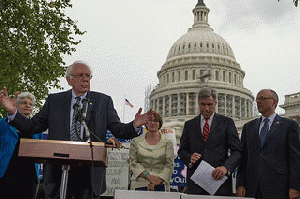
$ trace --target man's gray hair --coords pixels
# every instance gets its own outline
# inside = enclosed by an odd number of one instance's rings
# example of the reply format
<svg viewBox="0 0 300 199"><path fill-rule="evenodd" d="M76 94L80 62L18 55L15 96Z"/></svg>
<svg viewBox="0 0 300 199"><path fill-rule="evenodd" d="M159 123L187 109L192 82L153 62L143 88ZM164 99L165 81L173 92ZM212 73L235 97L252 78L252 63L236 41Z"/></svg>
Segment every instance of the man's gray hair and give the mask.
<svg viewBox="0 0 300 199"><path fill-rule="evenodd" d="M71 77L74 65L78 64L82 64L86 66L87 66L88 70L89 68L90 74L92 77L92 73L91 69L86 62L79 60L80 61L75 61L73 64L69 65L66 71L66 77Z"/></svg>
<svg viewBox="0 0 300 199"><path fill-rule="evenodd" d="M20 103L23 98L29 98L32 102L33 106L35 104L36 100L35 96L31 93L29 92L22 92L18 95L17 100L17 104L21 104Z"/></svg>
<svg viewBox="0 0 300 199"><path fill-rule="evenodd" d="M198 94L198 99L200 100L205 99L211 96L212 96L213 99L216 100L216 96L217 94L216 90L210 89L212 88L205 87L201 89Z"/></svg>

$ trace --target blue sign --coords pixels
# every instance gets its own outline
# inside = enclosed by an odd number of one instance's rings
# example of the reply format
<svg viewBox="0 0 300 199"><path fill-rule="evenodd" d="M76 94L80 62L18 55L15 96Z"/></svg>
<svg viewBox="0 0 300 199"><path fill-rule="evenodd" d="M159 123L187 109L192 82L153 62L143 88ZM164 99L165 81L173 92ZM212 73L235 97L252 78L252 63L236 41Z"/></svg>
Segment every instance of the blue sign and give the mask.
<svg viewBox="0 0 300 199"><path fill-rule="evenodd" d="M186 186L186 171L187 169L183 162L182 162L180 158L177 154L177 151L175 155L174 162L174 168L173 173L171 179L171 185L174 186ZM176 151L176 149L174 150ZM178 151L178 148L177 149Z"/></svg>

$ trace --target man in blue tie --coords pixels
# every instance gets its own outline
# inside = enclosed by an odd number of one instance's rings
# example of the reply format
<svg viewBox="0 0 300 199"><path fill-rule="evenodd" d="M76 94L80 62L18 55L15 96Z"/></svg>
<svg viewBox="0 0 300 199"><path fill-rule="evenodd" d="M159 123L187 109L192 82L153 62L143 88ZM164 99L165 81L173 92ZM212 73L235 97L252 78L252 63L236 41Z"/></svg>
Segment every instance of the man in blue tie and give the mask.
<svg viewBox="0 0 300 199"><path fill-rule="evenodd" d="M237 196L244 197L253 197L261 199L293 199L300 196L300 152L299 131L299 127L297 123L290 119L284 118L275 113L278 102L278 96L275 91L268 89L262 89L257 95L256 100L258 109L262 116L245 124L242 131L242 156L240 165L238 169L237 178Z"/></svg>

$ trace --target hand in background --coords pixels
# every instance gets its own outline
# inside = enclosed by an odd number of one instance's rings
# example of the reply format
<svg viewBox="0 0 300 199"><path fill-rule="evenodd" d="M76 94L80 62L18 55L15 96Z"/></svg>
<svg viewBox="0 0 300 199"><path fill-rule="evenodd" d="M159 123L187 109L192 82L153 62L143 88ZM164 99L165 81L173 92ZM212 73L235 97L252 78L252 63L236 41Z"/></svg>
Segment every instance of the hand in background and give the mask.
<svg viewBox="0 0 300 199"><path fill-rule="evenodd" d="M15 94L14 98L9 98L7 91L7 88L4 86L2 90L0 92L0 101L1 105L5 108L8 113L13 114L14 114L17 108L17 98L19 94L18 90Z"/></svg>
<svg viewBox="0 0 300 199"><path fill-rule="evenodd" d="M191 156L190 161L193 165L194 164L202 157L201 154L195 153Z"/></svg>
<svg viewBox="0 0 300 199"><path fill-rule="evenodd" d="M216 168L212 171L212 176L214 179L215 180L219 180L223 178L226 174L228 172L226 168L227 167L221 166Z"/></svg>
<svg viewBox="0 0 300 199"><path fill-rule="evenodd" d="M146 177L150 183L154 185L155 186L156 186L160 184L162 184L162 183L164 180L159 177L152 175L148 174Z"/></svg>
<svg viewBox="0 0 300 199"><path fill-rule="evenodd" d="M154 185L150 183L149 185L148 183L147 190L150 191L154 191L155 190L155 186Z"/></svg>
<svg viewBox="0 0 300 199"><path fill-rule="evenodd" d="M289 199L297 199L300 195L300 191L290 188L289 191Z"/></svg>
<svg viewBox="0 0 300 199"><path fill-rule="evenodd" d="M113 147L116 148L121 148L122 147L122 143L115 138L113 137L111 138L110 138L106 141L109 143L113 143Z"/></svg>
<svg viewBox="0 0 300 199"><path fill-rule="evenodd" d="M245 191L246 193L245 188L244 186L239 186L236 190L236 196L239 197L245 197Z"/></svg>
<svg viewBox="0 0 300 199"><path fill-rule="evenodd" d="M137 128L142 126L146 124L147 124L150 119L150 117L152 113L152 109L150 109L147 113L141 114L142 110L142 109L141 107L137 113L136 112L134 123L135 127L137 127Z"/></svg>

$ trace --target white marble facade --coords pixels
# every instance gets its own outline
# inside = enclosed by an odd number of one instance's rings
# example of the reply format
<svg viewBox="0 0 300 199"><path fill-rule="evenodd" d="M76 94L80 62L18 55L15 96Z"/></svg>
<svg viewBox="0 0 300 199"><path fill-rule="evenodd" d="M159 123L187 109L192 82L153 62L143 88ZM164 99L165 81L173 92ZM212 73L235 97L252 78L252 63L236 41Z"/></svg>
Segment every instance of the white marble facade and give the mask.
<svg viewBox="0 0 300 199"><path fill-rule="evenodd" d="M162 114L164 121L164 128L170 128L175 129L178 141L180 138L184 122L194 117L199 114L198 101L198 93L201 87L210 87L216 90L218 94L217 98L218 102L215 112L231 117L236 121L244 120L248 120L253 117L253 102L254 98L251 92L243 86L243 81L245 74L240 65L236 60L233 51L228 43L222 37L215 33L208 23L208 15L210 10L205 5L203 1L199 1L193 10L194 18L194 25L178 40L171 47L166 60L158 74L159 84L153 89L149 97L150 107Z"/></svg>

